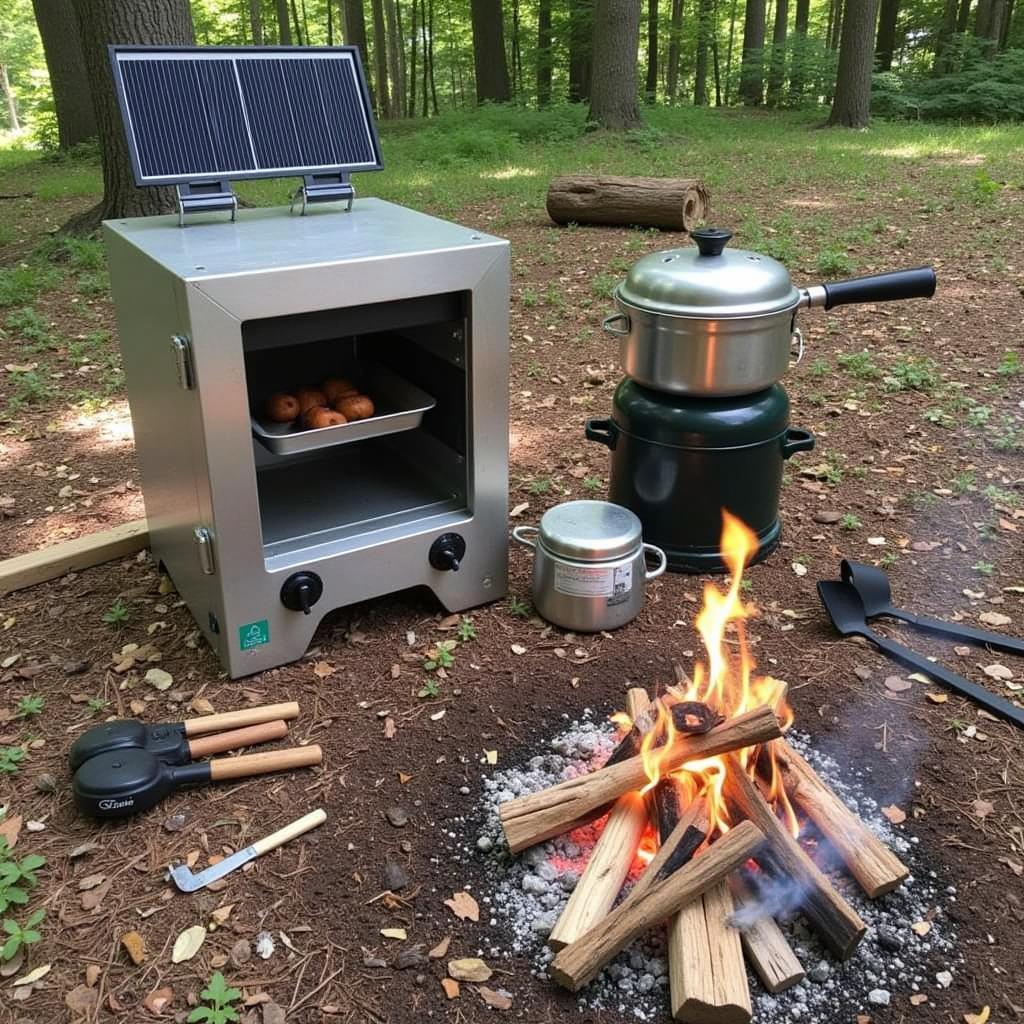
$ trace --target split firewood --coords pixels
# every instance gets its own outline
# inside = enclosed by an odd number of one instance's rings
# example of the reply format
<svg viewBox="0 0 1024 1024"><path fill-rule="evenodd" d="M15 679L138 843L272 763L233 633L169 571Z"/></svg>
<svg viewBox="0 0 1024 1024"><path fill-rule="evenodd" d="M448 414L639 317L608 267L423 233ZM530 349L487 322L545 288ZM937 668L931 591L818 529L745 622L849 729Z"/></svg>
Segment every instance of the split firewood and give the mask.
<svg viewBox="0 0 1024 1024"><path fill-rule="evenodd" d="M548 939L548 943L557 950L575 941L608 913L620 891L632 864L648 820L648 811L644 797L635 790L617 798L585 869ZM651 705L647 690L632 687L627 694L627 711L636 727L645 728L652 724L646 713Z"/></svg>
<svg viewBox="0 0 1024 1024"><path fill-rule="evenodd" d="M873 899L894 889L908 876L909 870L899 859L836 795L822 780L804 758L783 739L778 739L771 745L788 794L810 818L839 855L869 898Z"/></svg>
<svg viewBox="0 0 1024 1024"><path fill-rule="evenodd" d="M727 924L735 905L727 882L723 880L680 910L670 922L668 936L668 958L672 1019L692 1024L747 1024L751 1018L752 1010L740 934Z"/></svg>
<svg viewBox="0 0 1024 1024"><path fill-rule="evenodd" d="M668 230L688 231L706 217L710 206L710 196L703 182L695 179L577 175L553 178L549 186L546 205L550 218L557 223L652 226Z"/></svg>
<svg viewBox="0 0 1024 1024"><path fill-rule="evenodd" d="M663 921L722 881L756 852L765 836L752 822L742 822L695 859L667 877L649 886L638 894L634 891L613 911L578 940L560 951L551 965L551 976L558 984L576 992L595 977L606 963L647 929Z"/></svg>
<svg viewBox="0 0 1024 1024"><path fill-rule="evenodd" d="M838 957L844 960L851 956L866 931L866 926L857 913L834 887L783 825L756 785L746 774L738 757L730 753L726 756L727 768L724 793L731 807L739 811L739 816L749 819L765 834L766 843L756 860L777 877L786 879L798 888L800 905L821 936Z"/></svg>
<svg viewBox="0 0 1024 1024"><path fill-rule="evenodd" d="M566 781L542 791L507 802L500 807L499 813L510 849L514 854L534 844L582 825L597 816L603 808L628 791L641 788L649 781L641 757L635 756L618 763ZM763 706L724 722L705 734L676 737L670 750L663 752L662 771L670 772L685 762L751 746L778 738L781 733L775 714L770 707Z"/></svg>
<svg viewBox="0 0 1024 1024"><path fill-rule="evenodd" d="M658 851L638 879L630 893L630 898L639 896L654 884L666 878L691 860L704 842L710 829L710 824L705 800L699 797L679 816L673 829L666 837L662 831Z"/></svg>
<svg viewBox="0 0 1024 1024"><path fill-rule="evenodd" d="M743 872L736 872L728 878L736 910L732 924L738 930L744 951L748 960L768 992L775 994L783 991L803 980L805 971L775 920L769 915L756 913L757 898Z"/></svg>
<svg viewBox="0 0 1024 1024"><path fill-rule="evenodd" d="M629 706L629 694L640 688L634 688L627 692L627 711L632 721L631 728L619 742L605 762L604 767L619 763L639 754L643 737L647 731L654 727L656 702L652 704L646 691L642 690L646 699L646 705L634 715Z"/></svg>

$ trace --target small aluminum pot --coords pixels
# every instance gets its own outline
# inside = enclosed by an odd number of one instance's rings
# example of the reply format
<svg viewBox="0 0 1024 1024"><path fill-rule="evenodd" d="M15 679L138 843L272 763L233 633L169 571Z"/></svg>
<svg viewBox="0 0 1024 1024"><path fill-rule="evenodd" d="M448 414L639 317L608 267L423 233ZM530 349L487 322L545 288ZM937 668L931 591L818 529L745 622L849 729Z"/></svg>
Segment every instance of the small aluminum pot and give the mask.
<svg viewBox="0 0 1024 1024"><path fill-rule="evenodd" d="M512 531L516 541L534 550L532 589L533 604L541 617L565 629L577 632L593 632L616 629L634 619L644 607L646 583L665 572L667 561L664 551L642 541L641 521L630 510L606 501L571 501L552 507L542 516L539 527L519 526ZM657 558L657 567L648 570L646 558L648 553Z"/></svg>

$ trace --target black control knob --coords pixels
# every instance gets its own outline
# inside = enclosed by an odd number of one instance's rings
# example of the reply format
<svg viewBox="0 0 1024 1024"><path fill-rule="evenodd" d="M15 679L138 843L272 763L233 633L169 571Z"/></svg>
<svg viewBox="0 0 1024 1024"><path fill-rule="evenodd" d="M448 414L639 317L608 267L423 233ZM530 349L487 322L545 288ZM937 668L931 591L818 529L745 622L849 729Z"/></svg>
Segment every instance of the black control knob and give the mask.
<svg viewBox="0 0 1024 1024"><path fill-rule="evenodd" d="M300 571L287 578L282 585L280 596L282 602L286 608L295 611L301 611L306 615L310 614L310 608L321 598L323 591L323 583L319 576L314 573L306 571Z"/></svg>
<svg viewBox="0 0 1024 1024"><path fill-rule="evenodd" d="M434 540L429 552L429 563L433 568L443 571L458 571L466 551L466 544L464 538L456 533L447 533Z"/></svg>

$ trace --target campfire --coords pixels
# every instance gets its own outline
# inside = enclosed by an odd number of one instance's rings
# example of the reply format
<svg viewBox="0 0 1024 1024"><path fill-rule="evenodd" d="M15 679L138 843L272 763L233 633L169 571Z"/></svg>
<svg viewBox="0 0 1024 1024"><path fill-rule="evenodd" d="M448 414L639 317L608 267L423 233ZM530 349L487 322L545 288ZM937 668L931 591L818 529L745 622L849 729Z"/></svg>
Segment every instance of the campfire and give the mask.
<svg viewBox="0 0 1024 1024"><path fill-rule="evenodd" d="M612 958L646 930L666 923L672 1015L680 1021L749 1021L751 1006L744 955L769 993L779 993L804 978L803 969L773 914L798 907L837 959L850 958L865 932L865 923L801 844L801 830L810 822L871 900L895 888L907 877L908 869L838 798L783 736L793 722L784 681L757 674L745 627L755 610L741 599L743 570L757 547L756 537L743 523L723 510L722 549L731 574L727 589L708 584L695 624L708 655L688 676L677 665L674 682L653 696L640 687L628 691L626 709L613 716L620 739L602 768L500 805L500 820L513 854L608 815L586 867L548 939L556 953L549 972L555 981L575 992L592 980ZM637 861L642 871L624 899L613 906Z"/></svg>

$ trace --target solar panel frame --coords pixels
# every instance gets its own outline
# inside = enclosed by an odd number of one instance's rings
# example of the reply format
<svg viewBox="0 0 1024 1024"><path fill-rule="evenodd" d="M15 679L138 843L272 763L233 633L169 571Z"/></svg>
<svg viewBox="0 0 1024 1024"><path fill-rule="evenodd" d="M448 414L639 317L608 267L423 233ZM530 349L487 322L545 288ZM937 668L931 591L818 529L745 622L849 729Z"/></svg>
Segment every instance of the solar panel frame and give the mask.
<svg viewBox="0 0 1024 1024"><path fill-rule="evenodd" d="M183 47L110 45L108 50L118 103L124 125L134 178L138 186L149 186L312 175L378 170L383 168L379 138L358 46L320 47ZM359 103L357 109L344 109L344 128L360 127L356 140L368 149L366 162L298 162L285 166L259 167L257 137L263 152L267 152L263 135L257 136L250 120L243 77L238 70L238 61L272 60L276 57L296 62L343 62L350 67ZM199 65L230 65L238 93L223 93L224 105L196 107L194 112L163 107L162 116L171 120L194 116L205 119L209 144L202 155L208 156L231 149L237 157L247 147L253 166L170 173L154 173L140 152L135 125L147 112L134 107L125 83L125 71L131 64L160 61L191 61ZM325 82L314 70L324 120L305 119L303 126L307 131L318 122L322 130L316 143L298 134L298 127L293 124L295 148L318 149L313 155L322 160L328 153L328 145L349 138L342 127L342 111L332 106L328 112L323 93ZM245 121L246 133L235 138L211 131L211 117L224 114L235 96ZM333 99L348 99L340 87L335 90Z"/></svg>

